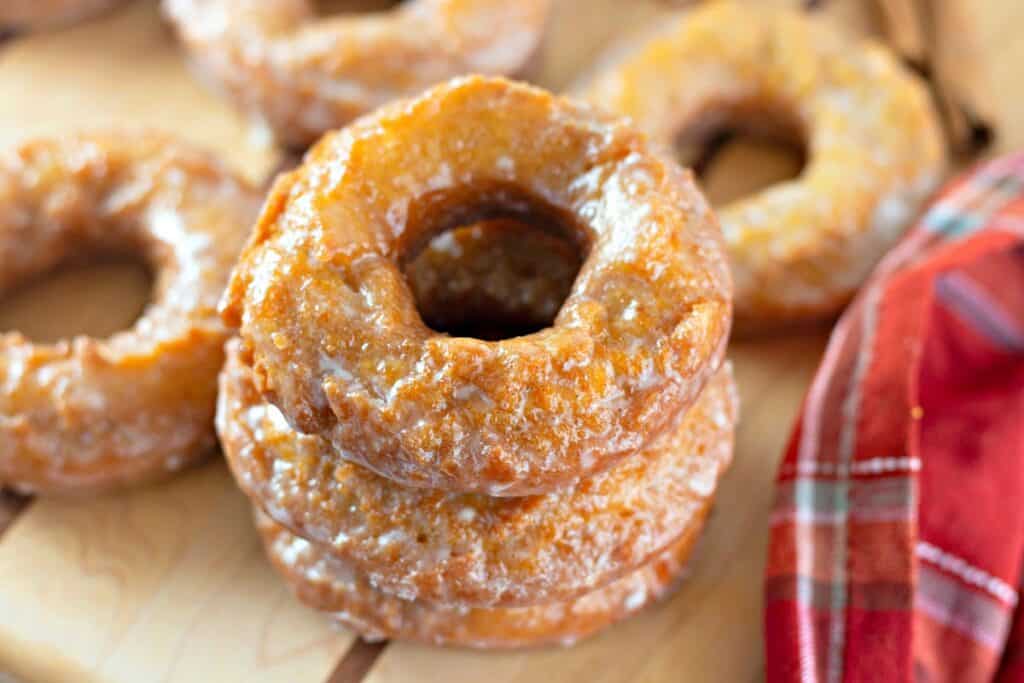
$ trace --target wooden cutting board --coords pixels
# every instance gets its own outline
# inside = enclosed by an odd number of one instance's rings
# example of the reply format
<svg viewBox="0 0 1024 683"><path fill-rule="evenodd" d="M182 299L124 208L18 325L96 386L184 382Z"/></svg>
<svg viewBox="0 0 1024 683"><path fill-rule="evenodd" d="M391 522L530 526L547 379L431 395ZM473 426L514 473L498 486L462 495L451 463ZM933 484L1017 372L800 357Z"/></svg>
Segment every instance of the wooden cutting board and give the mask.
<svg viewBox="0 0 1024 683"><path fill-rule="evenodd" d="M406 644L366 645L295 602L264 561L246 503L219 461L191 471L168 483L94 500L41 500L18 506L1 497L0 534L0 676L33 681L370 681L374 683L486 681L728 681L759 680L762 668L761 579L774 470L799 402L823 348L826 334L821 328L790 337L734 344L731 350L744 399L735 465L723 484L715 512L682 589L671 600L575 648L500 654L442 650ZM90 127L155 126L214 149L256 182L264 179L278 158L228 105L193 80L172 37L159 20L155 2L139 0L100 20L66 31L16 39L0 47L0 147L29 136ZM110 266L68 272L0 302L0 330L21 329L40 339L81 331L105 334L129 324L145 303L147 278L138 266ZM612 43L655 22L668 3L651 0L559 0L538 82L553 89L563 88ZM1014 64L1024 63L1024 38L1016 28L1024 18L1024 7L1013 0L977 0L978 20L997 92L1013 92L1020 76ZM769 178L788 167L784 157L740 143L726 149L706 178L712 196L727 197L757 167ZM1004 149L1024 141L1024 102L1005 102L1001 144ZM826 5L853 31L871 31L873 18L857 0Z"/></svg>

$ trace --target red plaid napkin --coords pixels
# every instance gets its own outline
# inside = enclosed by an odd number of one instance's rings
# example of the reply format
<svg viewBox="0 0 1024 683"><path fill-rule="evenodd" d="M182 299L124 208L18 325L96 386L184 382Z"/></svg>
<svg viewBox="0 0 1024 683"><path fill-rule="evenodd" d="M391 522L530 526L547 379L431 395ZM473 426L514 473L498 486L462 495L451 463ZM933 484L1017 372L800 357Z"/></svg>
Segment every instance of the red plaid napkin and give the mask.
<svg viewBox="0 0 1024 683"><path fill-rule="evenodd" d="M768 683L882 681L1024 681L1024 616L1016 612L1024 558L1024 155L990 163L952 184L900 245L886 258L835 329L780 470L766 575L766 650Z"/></svg>

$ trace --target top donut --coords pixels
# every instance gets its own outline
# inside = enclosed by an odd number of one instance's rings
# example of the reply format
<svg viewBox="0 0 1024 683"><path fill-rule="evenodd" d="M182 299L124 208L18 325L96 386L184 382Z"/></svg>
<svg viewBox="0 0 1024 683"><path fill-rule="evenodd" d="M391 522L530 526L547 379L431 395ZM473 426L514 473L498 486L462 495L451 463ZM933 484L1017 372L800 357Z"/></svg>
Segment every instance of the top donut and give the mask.
<svg viewBox="0 0 1024 683"><path fill-rule="evenodd" d="M317 18L313 0L163 0L164 12L212 80L221 85L240 106L264 120L281 143L303 150L323 133L349 123L353 119L399 97L411 96L437 83L467 73L518 75L524 70L539 47L552 0L408 0L390 11Z"/></svg>
<svg viewBox="0 0 1024 683"><path fill-rule="evenodd" d="M406 485L505 496L545 492L608 468L678 422L722 362L731 319L731 281L718 225L690 175L648 148L646 137L627 124L541 90L497 78L466 77L438 86L417 99L395 103L318 142L299 169L278 178L225 296L221 311L230 324L239 325L258 390L302 432L322 434L338 455ZM401 267L431 237L447 229L497 215L537 222L576 241L585 262L552 326L534 334L492 342L440 334L424 325Z"/></svg>

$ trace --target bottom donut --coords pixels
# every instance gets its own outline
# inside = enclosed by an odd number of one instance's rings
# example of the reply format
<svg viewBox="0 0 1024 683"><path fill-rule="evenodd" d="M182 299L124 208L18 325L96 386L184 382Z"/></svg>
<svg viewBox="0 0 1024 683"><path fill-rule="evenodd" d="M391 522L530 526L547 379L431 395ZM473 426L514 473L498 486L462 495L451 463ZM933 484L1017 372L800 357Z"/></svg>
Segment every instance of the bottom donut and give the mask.
<svg viewBox="0 0 1024 683"><path fill-rule="evenodd" d="M354 630L367 640L400 639L436 645L489 649L523 648L554 644L569 646L637 612L668 594L678 585L709 506L702 511L701 520L647 564L622 578L571 601L523 607L503 608L446 607L418 601L407 601L378 591L326 550L292 533L255 508L256 523L271 562L285 578L300 601Z"/></svg>

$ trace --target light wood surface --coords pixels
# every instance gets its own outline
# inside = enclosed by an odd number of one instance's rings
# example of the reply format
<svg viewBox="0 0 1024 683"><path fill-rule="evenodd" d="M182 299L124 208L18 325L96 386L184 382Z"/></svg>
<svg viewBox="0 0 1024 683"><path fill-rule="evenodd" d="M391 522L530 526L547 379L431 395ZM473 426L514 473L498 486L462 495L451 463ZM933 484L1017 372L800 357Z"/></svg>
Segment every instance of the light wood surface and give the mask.
<svg viewBox="0 0 1024 683"><path fill-rule="evenodd" d="M733 344L732 351L744 400L735 465L725 480L712 519L681 591L666 603L574 649L495 654L448 651L401 644L351 650L355 641L291 599L263 560L245 502L221 464L214 462L165 484L96 500L33 501L0 537L0 673L34 681L315 681L365 678L374 683L489 681L758 681L762 667L761 580L774 469L827 334L820 329L783 338ZM151 1L139 1L92 23L61 32L22 38L0 47L0 147L30 136L87 127L157 126L218 151L253 181L263 180L277 156L227 104L196 82ZM135 267L121 265L73 271L0 302L0 330L24 329L40 340L83 331L106 333L129 323L145 301L146 277ZM616 40L653 22L666 4L648 0L558 0L539 83L563 89ZM1024 58L1024 6L1012 0L977 0L977 21L996 92L1013 93ZM729 172L756 163L770 178L790 163L741 144L729 148L707 175L713 197L733 195L753 174ZM1024 99L1002 101L1001 150L1024 144ZM873 19L858 1L827 4L851 30L869 30ZM0 499L0 528L17 507Z"/></svg>

